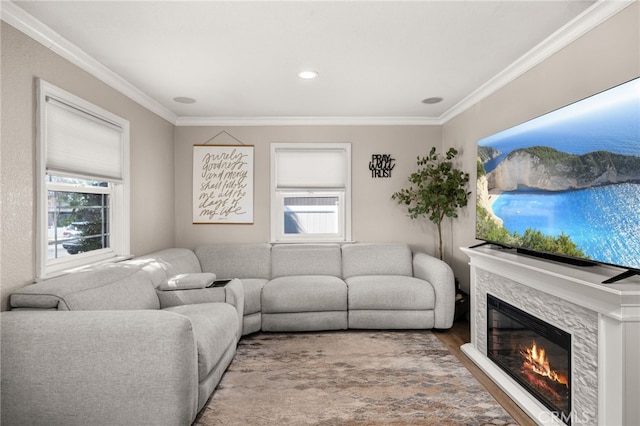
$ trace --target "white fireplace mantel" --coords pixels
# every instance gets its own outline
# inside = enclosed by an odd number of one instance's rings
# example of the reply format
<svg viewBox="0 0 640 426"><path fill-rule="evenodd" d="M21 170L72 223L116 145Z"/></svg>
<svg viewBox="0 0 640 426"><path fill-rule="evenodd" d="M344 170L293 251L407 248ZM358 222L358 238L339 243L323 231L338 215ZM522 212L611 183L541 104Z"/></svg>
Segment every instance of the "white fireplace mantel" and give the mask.
<svg viewBox="0 0 640 426"><path fill-rule="evenodd" d="M462 350L539 424L563 424L510 377L488 359L486 351L486 294L490 293L572 334L572 381L577 382L572 388L574 405L571 424L630 425L640 425L640 404L637 399L640 394L640 276L634 276L613 284L601 284L606 279L623 272L616 268L605 266L579 267L518 254L510 250L482 246L475 248L461 248L470 257L471 275L471 343L462 346Z"/></svg>

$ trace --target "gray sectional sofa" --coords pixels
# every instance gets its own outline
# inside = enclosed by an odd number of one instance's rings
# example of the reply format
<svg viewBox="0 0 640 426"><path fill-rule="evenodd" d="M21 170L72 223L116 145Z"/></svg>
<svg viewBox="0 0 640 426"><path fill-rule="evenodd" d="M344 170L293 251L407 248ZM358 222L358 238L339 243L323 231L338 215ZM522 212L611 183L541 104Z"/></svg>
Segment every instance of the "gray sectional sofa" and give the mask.
<svg viewBox="0 0 640 426"><path fill-rule="evenodd" d="M240 278L243 283L245 300L243 334L259 331L297 331L332 330L352 328L369 329L447 329L453 324L455 291L453 272L446 263L423 253L413 253L407 244L358 244L281 245L261 244L215 244L200 246L195 251L204 272L215 272L218 278Z"/></svg>
<svg viewBox="0 0 640 426"><path fill-rule="evenodd" d="M183 303L174 303L174 298L162 299L175 292L156 291L158 286L175 275L200 271L200 264L194 253L185 249L168 249L151 255L125 262L100 266L31 285L10 296L11 311L1 313L1 424L6 425L147 425L189 425L212 393L233 357L241 334L244 300L242 283L236 279L224 288L193 290Z"/></svg>
<svg viewBox="0 0 640 426"><path fill-rule="evenodd" d="M11 311L1 313L1 386L1 424L94 425L189 425L210 397L234 355L240 336L260 331L301 331L364 328L369 329L448 328L453 324L455 289L452 271L444 262L422 253L413 253L405 244L290 245L250 244L208 244L194 249L168 249L120 263L94 267L25 287L10 297ZM223 287L206 287L199 282L214 276L231 281Z"/></svg>

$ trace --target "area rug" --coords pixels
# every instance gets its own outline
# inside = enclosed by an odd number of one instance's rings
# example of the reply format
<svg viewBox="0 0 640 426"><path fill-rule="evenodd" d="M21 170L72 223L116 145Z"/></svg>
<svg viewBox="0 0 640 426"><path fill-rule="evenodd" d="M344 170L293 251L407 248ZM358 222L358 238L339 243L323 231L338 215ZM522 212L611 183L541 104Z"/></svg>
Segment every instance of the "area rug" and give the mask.
<svg viewBox="0 0 640 426"><path fill-rule="evenodd" d="M433 333L428 331L342 331L338 332L289 333L260 333L243 338L240 342L235 358L211 398L196 419L194 426L233 425L393 425L417 424L430 425L516 425L516 423Z"/></svg>

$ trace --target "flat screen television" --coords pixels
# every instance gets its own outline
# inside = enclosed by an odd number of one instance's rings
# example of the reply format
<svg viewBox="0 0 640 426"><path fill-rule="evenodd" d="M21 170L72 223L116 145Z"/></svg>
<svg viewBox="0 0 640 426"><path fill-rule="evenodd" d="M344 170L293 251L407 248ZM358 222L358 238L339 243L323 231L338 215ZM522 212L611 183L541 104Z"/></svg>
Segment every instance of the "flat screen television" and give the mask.
<svg viewBox="0 0 640 426"><path fill-rule="evenodd" d="M523 253L580 265L606 264L621 267L626 271L604 282L613 282L640 273L640 77L478 141L478 160L476 238L502 247L513 248Z"/></svg>

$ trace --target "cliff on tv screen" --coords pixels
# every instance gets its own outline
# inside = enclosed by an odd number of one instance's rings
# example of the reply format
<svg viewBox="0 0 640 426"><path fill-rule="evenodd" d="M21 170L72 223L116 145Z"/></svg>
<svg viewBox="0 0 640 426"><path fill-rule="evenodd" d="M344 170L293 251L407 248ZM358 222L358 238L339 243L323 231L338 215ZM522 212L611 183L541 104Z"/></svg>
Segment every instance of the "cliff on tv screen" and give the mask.
<svg viewBox="0 0 640 426"><path fill-rule="evenodd" d="M487 241L573 259L580 259L640 270L640 78L639 78L478 141L478 154L476 238Z"/></svg>

